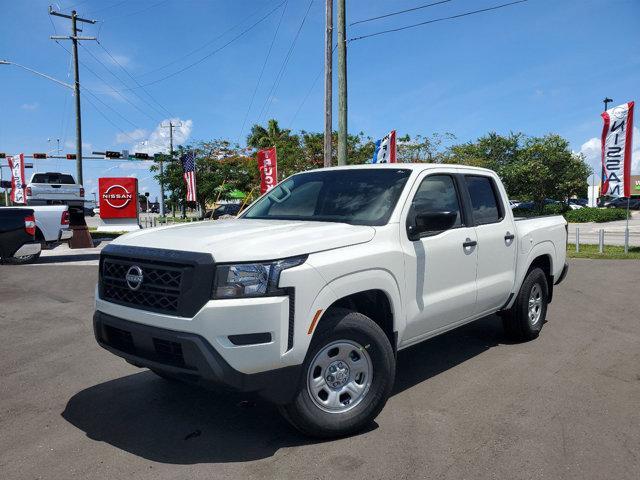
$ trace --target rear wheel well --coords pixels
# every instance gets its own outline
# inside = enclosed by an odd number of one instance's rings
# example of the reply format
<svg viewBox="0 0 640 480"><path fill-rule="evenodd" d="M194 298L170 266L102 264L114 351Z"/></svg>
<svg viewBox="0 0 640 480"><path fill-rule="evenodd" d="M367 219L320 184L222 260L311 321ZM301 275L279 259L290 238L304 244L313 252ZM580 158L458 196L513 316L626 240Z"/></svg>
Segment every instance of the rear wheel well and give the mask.
<svg viewBox="0 0 640 480"><path fill-rule="evenodd" d="M36 226L36 231L35 238L37 241L44 242L45 240L44 234L43 233L40 229L40 228Z"/></svg>
<svg viewBox="0 0 640 480"><path fill-rule="evenodd" d="M326 310L328 312L335 308L344 308L361 313L372 319L375 323L379 325L387 336L395 353L396 350L396 336L394 330L394 320L390 301L386 293L381 290L373 289L352 294L337 300Z"/></svg>
<svg viewBox="0 0 640 480"><path fill-rule="evenodd" d="M536 268L540 268L544 273L547 281L548 289L548 303L550 303L552 299L553 293L553 282L554 280L552 275L551 260L550 255L542 255L535 258L529 267L527 274L531 271Z"/></svg>

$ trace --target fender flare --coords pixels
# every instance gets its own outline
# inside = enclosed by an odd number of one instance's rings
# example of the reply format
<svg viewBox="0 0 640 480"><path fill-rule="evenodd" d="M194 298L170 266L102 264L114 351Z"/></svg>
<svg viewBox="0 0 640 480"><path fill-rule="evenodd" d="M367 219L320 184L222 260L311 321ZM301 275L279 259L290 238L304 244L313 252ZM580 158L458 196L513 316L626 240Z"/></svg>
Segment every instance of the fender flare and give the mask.
<svg viewBox="0 0 640 480"><path fill-rule="evenodd" d="M548 239L535 245L528 253L525 260L521 262L519 260L518 263L524 266L516 272L516 278L509 302L505 305L504 309L510 308L513 304L521 287L526 275L535 259L546 255L549 259L550 265L550 274L553 278L554 266L554 260L556 257L556 251L554 243ZM549 288L553 288L551 284Z"/></svg>
<svg viewBox="0 0 640 480"><path fill-rule="evenodd" d="M404 310L402 304L398 282L389 270L376 268L358 271L333 279L323 287L314 300L306 318L311 319L318 310L322 309L322 314L316 321L321 321L323 314L337 301L350 295L370 290L380 290L386 295L389 302L393 319L393 329L400 335L404 330L406 322ZM311 321L308 322L307 329L311 326Z"/></svg>

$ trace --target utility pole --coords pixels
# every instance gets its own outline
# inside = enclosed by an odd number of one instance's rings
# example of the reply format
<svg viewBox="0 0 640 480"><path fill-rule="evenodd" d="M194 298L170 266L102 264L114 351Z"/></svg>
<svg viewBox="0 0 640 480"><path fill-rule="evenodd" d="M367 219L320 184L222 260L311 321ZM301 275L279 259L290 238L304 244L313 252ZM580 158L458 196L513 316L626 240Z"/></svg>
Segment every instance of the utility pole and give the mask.
<svg viewBox="0 0 640 480"><path fill-rule="evenodd" d="M338 24L337 38L338 44L338 107L339 111L338 120L339 125L338 138L338 165L347 165L347 67L346 30L345 0L337 0L338 4L337 16Z"/></svg>
<svg viewBox="0 0 640 480"><path fill-rule="evenodd" d="M83 184L82 147L81 110L80 95L80 88L78 60L78 40L96 40L96 37L79 37L77 33L83 31L77 27L77 22L95 24L95 20L81 18L77 16L77 12L73 10L70 15L55 11L50 5L49 10L50 15L66 18L71 20L71 24L72 36L51 36L50 38L54 40L72 40L72 47L74 70L74 90L76 117L76 174L78 183Z"/></svg>
<svg viewBox="0 0 640 480"><path fill-rule="evenodd" d="M160 204L160 216L165 216L164 193L164 177L163 161L161 157L160 162L160 195L161 199ZM173 132L174 128L183 126L181 122L179 124L175 124L171 121L169 121L169 125L160 125L164 128L169 128L170 151L169 152L170 160L174 160L173 153Z"/></svg>
<svg viewBox="0 0 640 480"><path fill-rule="evenodd" d="M324 167L330 167L332 162L332 78L333 24L333 0L326 0L326 19L325 42L325 118L324 141Z"/></svg>

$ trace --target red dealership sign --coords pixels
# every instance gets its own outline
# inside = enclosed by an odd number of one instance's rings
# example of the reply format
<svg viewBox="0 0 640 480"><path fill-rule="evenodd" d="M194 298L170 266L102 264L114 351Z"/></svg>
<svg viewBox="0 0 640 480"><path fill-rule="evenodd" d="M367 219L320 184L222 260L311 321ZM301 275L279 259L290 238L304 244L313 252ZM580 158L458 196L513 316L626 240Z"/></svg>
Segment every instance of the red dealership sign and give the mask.
<svg viewBox="0 0 640 480"><path fill-rule="evenodd" d="M137 204L138 200L138 183L136 178L126 177L118 178L99 178L99 200L100 216L102 219L119 218L137 218L138 212Z"/></svg>
<svg viewBox="0 0 640 480"><path fill-rule="evenodd" d="M262 194L274 187L277 183L277 160L276 149L274 146L273 148L260 150L257 155L258 165L261 176L261 194Z"/></svg>

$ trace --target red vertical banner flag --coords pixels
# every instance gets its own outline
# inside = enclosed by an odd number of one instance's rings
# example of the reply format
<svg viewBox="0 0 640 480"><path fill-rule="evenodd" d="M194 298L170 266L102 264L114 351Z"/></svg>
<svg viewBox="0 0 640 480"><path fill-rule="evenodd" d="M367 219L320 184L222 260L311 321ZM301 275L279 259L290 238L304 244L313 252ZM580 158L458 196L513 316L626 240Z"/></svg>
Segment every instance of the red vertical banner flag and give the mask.
<svg viewBox="0 0 640 480"><path fill-rule="evenodd" d="M26 184L25 178L24 155L20 153L18 156L8 157L9 166L11 173L11 202L18 204L26 204L25 190Z"/></svg>
<svg viewBox="0 0 640 480"><path fill-rule="evenodd" d="M604 122L602 134L602 164L603 174L601 190L601 195L612 197L629 197L631 193L631 167L633 119L634 102L632 101L605 111L601 115Z"/></svg>
<svg viewBox="0 0 640 480"><path fill-rule="evenodd" d="M258 165L261 177L261 194L267 192L277 184L277 159L276 148L272 146L272 148L260 150L257 155Z"/></svg>

